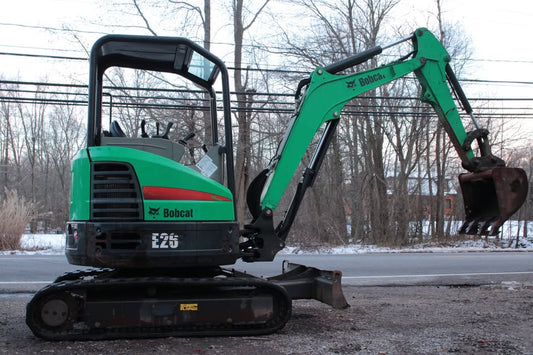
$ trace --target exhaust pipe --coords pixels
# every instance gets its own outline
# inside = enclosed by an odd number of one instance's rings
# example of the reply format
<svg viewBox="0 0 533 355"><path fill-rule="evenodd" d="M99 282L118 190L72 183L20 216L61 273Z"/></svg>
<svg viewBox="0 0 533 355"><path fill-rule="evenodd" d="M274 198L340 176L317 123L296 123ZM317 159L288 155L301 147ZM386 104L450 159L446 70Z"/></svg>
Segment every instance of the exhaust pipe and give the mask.
<svg viewBox="0 0 533 355"><path fill-rule="evenodd" d="M519 168L501 167L496 167L481 172L471 173L467 173L459 175L459 180L464 202L465 216L465 221L458 232L461 234L467 234L497 236L499 232L499 228L507 220L519 209L526 199L528 191L528 181L524 170Z"/></svg>

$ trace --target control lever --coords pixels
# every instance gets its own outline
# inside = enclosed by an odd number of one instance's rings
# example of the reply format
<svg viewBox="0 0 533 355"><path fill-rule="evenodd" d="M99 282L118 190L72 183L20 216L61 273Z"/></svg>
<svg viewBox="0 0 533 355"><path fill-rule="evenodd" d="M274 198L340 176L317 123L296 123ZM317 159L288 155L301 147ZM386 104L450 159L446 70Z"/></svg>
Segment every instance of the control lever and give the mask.
<svg viewBox="0 0 533 355"><path fill-rule="evenodd" d="M152 138L158 138L169 139L168 135L170 131L170 130L174 123L169 121L165 129L165 130L162 135L159 135L159 124L157 121L156 125L156 129L157 133L154 137L153 135Z"/></svg>
<svg viewBox="0 0 533 355"><path fill-rule="evenodd" d="M146 122L144 119L141 122L141 137L144 138L148 138L149 136L146 132L145 128Z"/></svg>
<svg viewBox="0 0 533 355"><path fill-rule="evenodd" d="M193 132L192 132L188 134L183 138L178 141L178 142L184 146L187 146L187 141L195 137L195 133Z"/></svg>

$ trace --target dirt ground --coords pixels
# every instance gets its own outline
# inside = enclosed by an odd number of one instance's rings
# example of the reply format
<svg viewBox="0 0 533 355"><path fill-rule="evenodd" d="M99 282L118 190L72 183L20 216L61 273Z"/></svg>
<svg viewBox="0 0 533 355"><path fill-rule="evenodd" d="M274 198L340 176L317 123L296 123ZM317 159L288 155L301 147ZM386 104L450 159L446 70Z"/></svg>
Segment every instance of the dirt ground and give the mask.
<svg viewBox="0 0 533 355"><path fill-rule="evenodd" d="M463 287L431 286L391 287L344 287L344 292L351 307L345 310L334 310L315 301L294 301L292 318L283 330L275 334L255 337L199 338L178 338L77 342L47 342L34 338L24 322L25 305L30 299L29 295L13 294L0 296L0 354L79 354L83 353L100 354L140 354L163 353L188 354L341 354L444 354L449 353L478 354L533 354L533 288L531 284L506 283L490 286Z"/></svg>

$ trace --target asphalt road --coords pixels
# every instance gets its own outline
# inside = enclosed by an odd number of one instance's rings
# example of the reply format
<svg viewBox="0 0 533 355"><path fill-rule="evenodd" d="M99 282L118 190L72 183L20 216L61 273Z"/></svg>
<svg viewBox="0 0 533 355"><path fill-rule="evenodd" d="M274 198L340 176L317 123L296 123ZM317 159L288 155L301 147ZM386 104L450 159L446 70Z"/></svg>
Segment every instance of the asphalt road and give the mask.
<svg viewBox="0 0 533 355"><path fill-rule="evenodd" d="M256 275L268 277L281 273L283 260L324 269L343 271L343 285L368 286L416 285L476 285L496 283L504 281L533 282L533 252L460 252L458 253L386 253L346 255L278 255L274 262L248 263L239 262L235 265L230 267ZM63 255L0 255L0 292L34 292L65 272L80 269L79 266L69 265Z"/></svg>
<svg viewBox="0 0 533 355"><path fill-rule="evenodd" d="M26 354L41 353L68 354L77 353L124 354L133 355L149 353L210 354L248 354L252 353L273 354L427 354L466 353L533 354L533 345L530 334L533 324L533 252L476 252L472 253L402 253L347 255L280 255L273 263L237 264L235 268L260 276L269 276L280 273L283 259L320 268L342 270L345 296L351 307L339 311L312 300L299 300L293 303L292 316L284 329L272 335L247 337L227 337L140 339L101 341L48 342L35 337L25 323L26 306L34 292L64 272L79 268L68 264L64 256L48 256L0 255L0 354ZM393 285L401 287L373 287Z"/></svg>

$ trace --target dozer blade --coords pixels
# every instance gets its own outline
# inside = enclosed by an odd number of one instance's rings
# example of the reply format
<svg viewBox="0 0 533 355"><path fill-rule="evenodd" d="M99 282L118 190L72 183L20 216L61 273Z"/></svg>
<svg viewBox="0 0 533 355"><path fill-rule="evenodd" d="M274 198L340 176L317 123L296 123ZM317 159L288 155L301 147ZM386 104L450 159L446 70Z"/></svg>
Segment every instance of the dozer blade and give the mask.
<svg viewBox="0 0 533 355"><path fill-rule="evenodd" d="M527 196L528 188L528 181L525 172L521 168L500 167L496 167L482 172L461 174L459 180L463 196L465 213L465 221L459 231L462 234L489 235L494 236L498 234L500 226L518 210L524 202Z"/></svg>
<svg viewBox="0 0 533 355"><path fill-rule="evenodd" d="M288 262L286 259L283 263L283 273L277 276L268 278L268 280L286 289L291 299L314 299L329 305L337 309L342 309L350 307L344 296L341 283L342 273L338 271L321 270L316 268Z"/></svg>

